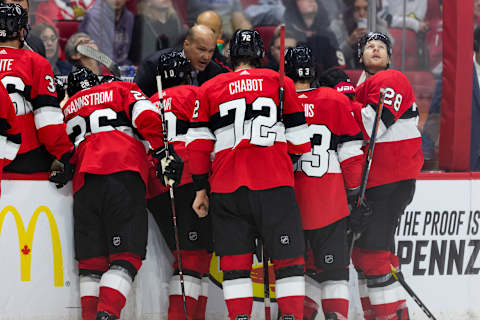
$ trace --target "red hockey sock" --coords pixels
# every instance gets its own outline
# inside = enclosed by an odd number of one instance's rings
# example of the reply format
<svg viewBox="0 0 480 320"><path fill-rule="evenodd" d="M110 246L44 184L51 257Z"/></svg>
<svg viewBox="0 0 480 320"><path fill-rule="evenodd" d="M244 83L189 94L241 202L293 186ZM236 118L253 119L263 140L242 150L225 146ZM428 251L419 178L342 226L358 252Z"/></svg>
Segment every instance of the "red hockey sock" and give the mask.
<svg viewBox="0 0 480 320"><path fill-rule="evenodd" d="M368 296L364 297L362 297L360 298L362 307L364 314L364 319L367 320L375 320L375 312L373 309Z"/></svg>
<svg viewBox="0 0 480 320"><path fill-rule="evenodd" d="M193 319L196 320L205 320L206 313L206 309L208 297L202 295L201 297L200 295L196 306L194 315Z"/></svg>
<svg viewBox="0 0 480 320"><path fill-rule="evenodd" d="M185 320L185 314L182 295L169 295L169 299L168 320ZM198 301L188 296L186 296L187 319L189 320L194 319L193 314L193 310L194 312L197 302Z"/></svg>
<svg viewBox="0 0 480 320"><path fill-rule="evenodd" d="M314 315L318 313L318 311L319 305L313 300L306 296L305 295L304 304L304 318L308 320L312 319Z"/></svg>
<svg viewBox="0 0 480 320"><path fill-rule="evenodd" d="M126 297L122 293L117 290L108 287L100 286L100 295L97 307L97 312L103 311L113 315L120 319L120 314L126 302Z"/></svg>
<svg viewBox="0 0 480 320"><path fill-rule="evenodd" d="M252 281L250 277L250 272L253 259L252 254L241 254L243 255L227 256L220 257L220 265L221 269L224 273L223 288L224 299L228 310L228 315L231 320L235 320L238 315L245 315L250 317L253 305L253 294Z"/></svg>
<svg viewBox="0 0 480 320"><path fill-rule="evenodd" d="M303 256L295 258L278 260L274 258L273 262L276 276L275 288L278 306L282 315L293 315L297 319L303 319L303 314L305 294L304 262Z"/></svg>
<svg viewBox="0 0 480 320"><path fill-rule="evenodd" d="M346 320L348 319L348 315L349 301L345 299L322 299L322 307L324 314L330 313L328 312L335 313L337 316L338 320Z"/></svg>
<svg viewBox="0 0 480 320"><path fill-rule="evenodd" d="M97 312L97 306L99 298L95 296L83 296L85 297L81 297L82 319L83 320L94 320L96 316Z"/></svg>
<svg viewBox="0 0 480 320"><path fill-rule="evenodd" d="M406 301L404 300L395 302L376 305L371 305L376 315L376 319L408 320L408 310L406 306ZM401 313L401 318L398 317Z"/></svg>

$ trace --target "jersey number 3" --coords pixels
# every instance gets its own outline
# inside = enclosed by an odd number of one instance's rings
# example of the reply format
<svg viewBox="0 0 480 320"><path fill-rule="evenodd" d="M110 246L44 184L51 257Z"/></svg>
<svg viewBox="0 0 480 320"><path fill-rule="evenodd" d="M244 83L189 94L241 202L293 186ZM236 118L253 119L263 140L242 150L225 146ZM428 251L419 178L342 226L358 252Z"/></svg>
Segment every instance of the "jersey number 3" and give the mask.
<svg viewBox="0 0 480 320"><path fill-rule="evenodd" d="M323 125L311 124L309 127L311 134L310 138L313 139L315 135L319 135L321 139L314 139L315 142L312 146L312 151L309 153L303 155L300 159L300 163L301 169L307 176L312 177L321 177L328 171L329 163L329 150L331 142L331 133L327 126Z"/></svg>

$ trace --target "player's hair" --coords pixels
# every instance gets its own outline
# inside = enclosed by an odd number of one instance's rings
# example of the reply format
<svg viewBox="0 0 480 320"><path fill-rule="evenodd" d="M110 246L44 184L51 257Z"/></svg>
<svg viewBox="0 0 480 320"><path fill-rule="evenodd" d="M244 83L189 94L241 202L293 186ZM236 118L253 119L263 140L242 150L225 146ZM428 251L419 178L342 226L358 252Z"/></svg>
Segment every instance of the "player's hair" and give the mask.
<svg viewBox="0 0 480 320"><path fill-rule="evenodd" d="M265 52L264 48L264 44L262 39L259 33L255 30L238 29L234 34L230 40L229 56L230 56L231 63L234 68L241 64L247 64L254 67L258 67L262 64Z"/></svg>

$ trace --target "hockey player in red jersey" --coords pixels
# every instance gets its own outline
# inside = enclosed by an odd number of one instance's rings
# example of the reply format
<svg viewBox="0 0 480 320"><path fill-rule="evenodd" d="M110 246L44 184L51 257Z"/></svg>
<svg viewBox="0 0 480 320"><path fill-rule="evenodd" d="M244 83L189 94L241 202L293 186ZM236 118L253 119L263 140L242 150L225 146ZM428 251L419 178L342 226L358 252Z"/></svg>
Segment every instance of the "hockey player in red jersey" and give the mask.
<svg viewBox="0 0 480 320"><path fill-rule="evenodd" d="M67 164L72 152L73 146L65 132L65 126L61 110L58 104L55 89L55 83L51 67L48 61L40 55L29 50L22 49L23 43L29 29L27 12L18 4L0 4L0 79L7 90L16 109L17 119L22 135L22 142L17 157L3 170L11 172L24 173L49 172L54 159L58 160L63 164Z"/></svg>
<svg viewBox="0 0 480 320"><path fill-rule="evenodd" d="M363 136L351 112L349 99L344 95L331 88L311 88L310 83L314 77L314 70L311 49L302 45L286 50L285 59L285 74L294 80L298 98L304 107L306 120L309 126L312 151L301 156L295 169L295 191L300 210L307 248L312 250L307 256L306 281L306 292L304 312L304 319L314 319L319 304L321 304L326 320L348 320L349 290L348 286L349 274L348 268L350 260L347 239L347 233L349 210L346 189L350 191L359 188L363 159L363 153L361 149L363 142Z"/></svg>
<svg viewBox="0 0 480 320"><path fill-rule="evenodd" d="M252 282L250 276L254 238L259 234L273 262L276 276L276 297L283 319L303 319L304 281L304 241L299 212L293 188L294 181L291 156L297 159L300 155L310 151L309 137L303 109L297 100L292 79L285 78L285 95L283 113L279 107L279 73L266 69L255 69L261 64L264 54L263 42L258 32L249 30L237 30L230 41L230 56L235 72L218 75L201 86L199 96L199 105L194 108L187 136L187 148L196 196L194 208L199 216L207 215L209 203L207 192L211 188L211 209L215 251L220 257L220 266L223 272L223 291L230 319L242 320L250 319L253 301ZM214 152L214 161L210 162L210 153Z"/></svg>
<svg viewBox="0 0 480 320"><path fill-rule="evenodd" d="M147 100L136 84L118 81L99 84L97 76L87 68L82 68L69 74L67 91L70 98L66 103L63 110L67 124L67 133L76 146L76 150L72 160L75 164L75 173L73 179L74 203L74 229L75 255L79 265L82 320L105 320L118 319L133 281L145 257L147 237L147 220L145 200L145 187L147 183L149 167L144 143L148 142L158 155L164 146L161 120L156 107Z"/></svg>
<svg viewBox="0 0 480 320"><path fill-rule="evenodd" d="M392 50L389 38L384 34L371 32L361 38L358 48L358 56L367 76L367 80L356 88L356 99L364 106L356 116L367 141L372 131L381 89L385 89L384 106L378 130L373 158L367 184L366 197L373 211L364 228L354 231L361 232L361 237L356 241L352 256L352 260L356 268L360 270L359 287L365 319L409 319L404 290L391 274L391 265L398 268L399 262L395 253L394 234L399 218L414 196L416 177L424 163L421 148L421 136L417 127L418 119L418 112L413 90L406 76L395 70L388 70Z"/></svg>
<svg viewBox="0 0 480 320"><path fill-rule="evenodd" d="M173 51L160 55L158 65L158 74L162 77L164 113L169 143L174 149L177 155L184 160L184 168L180 184L175 187L175 205L179 238L179 243L184 281L188 319L200 320L205 318L205 313L208 294L208 277L211 255L212 239L210 227L210 217L199 218L192 207L195 196L189 165L189 160L185 147L185 140L190 118L197 103L197 95L198 87L187 85L192 67L181 51ZM156 171L151 168L151 177L148 188L148 207L152 213L167 243L175 258L174 265L174 272L169 285L169 301L168 320L181 320L185 319L175 241L173 221L171 211L171 203L168 190L152 172ZM158 107L161 108L158 92L149 99Z"/></svg>
<svg viewBox="0 0 480 320"><path fill-rule="evenodd" d="M5 88L0 83L0 183L2 179L3 168L14 159L20 147L21 139L21 135L14 107ZM0 196L1 194L1 184L0 186Z"/></svg>

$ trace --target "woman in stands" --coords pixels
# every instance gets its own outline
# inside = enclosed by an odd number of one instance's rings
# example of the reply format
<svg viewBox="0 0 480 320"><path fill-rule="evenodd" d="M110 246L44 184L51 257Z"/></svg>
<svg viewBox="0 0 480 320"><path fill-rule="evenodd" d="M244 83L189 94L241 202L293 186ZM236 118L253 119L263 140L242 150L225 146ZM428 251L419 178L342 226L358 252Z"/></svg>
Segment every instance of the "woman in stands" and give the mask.
<svg viewBox="0 0 480 320"><path fill-rule="evenodd" d="M49 61L53 70L54 75L68 75L72 68L71 64L59 58L59 53L60 49L58 41L58 34L56 29L51 25L47 23L41 23L36 25L32 28L31 33L41 39L45 47L45 52L47 60Z"/></svg>

